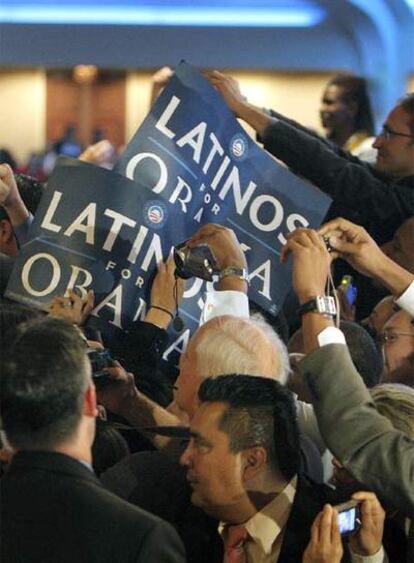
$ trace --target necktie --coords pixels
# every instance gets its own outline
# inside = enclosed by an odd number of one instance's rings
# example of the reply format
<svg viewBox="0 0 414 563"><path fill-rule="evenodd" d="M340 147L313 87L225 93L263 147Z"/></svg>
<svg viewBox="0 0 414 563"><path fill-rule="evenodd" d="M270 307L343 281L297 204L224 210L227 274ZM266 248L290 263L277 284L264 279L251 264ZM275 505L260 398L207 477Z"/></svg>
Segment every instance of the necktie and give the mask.
<svg viewBox="0 0 414 563"><path fill-rule="evenodd" d="M224 542L224 554L223 563L246 563L247 559L245 549L245 544L249 536L247 530L242 526L228 526L226 532Z"/></svg>

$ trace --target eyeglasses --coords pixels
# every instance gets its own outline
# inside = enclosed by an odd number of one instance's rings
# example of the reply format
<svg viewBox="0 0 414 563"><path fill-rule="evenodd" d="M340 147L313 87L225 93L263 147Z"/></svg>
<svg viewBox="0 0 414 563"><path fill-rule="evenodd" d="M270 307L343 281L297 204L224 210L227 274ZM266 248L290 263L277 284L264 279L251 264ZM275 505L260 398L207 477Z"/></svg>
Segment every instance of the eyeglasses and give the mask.
<svg viewBox="0 0 414 563"><path fill-rule="evenodd" d="M382 344L389 343L395 343L401 335L402 336L410 336L414 339L414 332L403 332L395 331L391 329L385 329L382 334L381 333L378 337L378 341Z"/></svg>
<svg viewBox="0 0 414 563"><path fill-rule="evenodd" d="M398 136L410 138L414 139L414 135L403 133L398 132L386 125L383 125L380 135L384 137L387 141L391 139L396 136Z"/></svg>

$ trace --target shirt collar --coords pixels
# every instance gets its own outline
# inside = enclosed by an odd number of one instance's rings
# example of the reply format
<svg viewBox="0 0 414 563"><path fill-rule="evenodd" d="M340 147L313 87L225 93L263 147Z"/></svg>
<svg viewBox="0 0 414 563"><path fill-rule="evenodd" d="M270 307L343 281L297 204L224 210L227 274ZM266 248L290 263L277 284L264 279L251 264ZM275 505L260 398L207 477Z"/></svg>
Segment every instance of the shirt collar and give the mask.
<svg viewBox="0 0 414 563"><path fill-rule="evenodd" d="M83 460L79 459L77 459L77 461L88 469L93 473L95 473L94 472L93 468L91 464Z"/></svg>
<svg viewBox="0 0 414 563"><path fill-rule="evenodd" d="M265 554L270 554L274 543L278 536L284 529L287 523L293 503L296 492L297 484L297 475L295 475L286 486L271 502L264 506L264 508L243 524L252 540L260 545ZM220 521L218 529L221 536L223 536L226 524Z"/></svg>

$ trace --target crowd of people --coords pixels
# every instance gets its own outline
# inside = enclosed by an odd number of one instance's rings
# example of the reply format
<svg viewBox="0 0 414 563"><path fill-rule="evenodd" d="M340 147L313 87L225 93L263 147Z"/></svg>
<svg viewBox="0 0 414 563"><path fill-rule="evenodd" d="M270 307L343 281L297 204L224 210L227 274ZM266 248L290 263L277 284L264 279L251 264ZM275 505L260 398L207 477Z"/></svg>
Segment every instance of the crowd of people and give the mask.
<svg viewBox="0 0 414 563"><path fill-rule="evenodd" d="M178 371L162 359L168 340L167 332L185 290L185 280L176 279L173 258L159 264L151 289L150 301L144 320L135 322L130 330L106 341L87 322L94 305L93 291L83 296L74 291L55 297L46 313L5 299L7 281L20 248L30 240L30 226L45 187L41 182L15 173L9 164L0 164L0 271L1 367L0 384L1 442L0 459L1 561L33 563L79 562L300 563L393 563L414 562L414 172L414 94L406 94L389 113L367 156L365 145L360 156L347 152L374 133L363 79L339 76L327 85L320 114L328 135L324 139L277 112L256 107L242 95L236 80L215 70L206 75L236 116L253 127L265 149L295 172L331 196L333 201L326 220L318 230L301 228L290 233L281 255L281 264L292 263L292 284L297 311L284 310L274 319L248 300L247 260L234 232L220 224L204 224L187 243L190 248L208 244L221 272L213 290L208 292L199 325L179 359ZM109 143L102 141L80 154L81 159L97 164L107 162ZM357 291L355 304L342 277L351 274ZM157 86L161 89L171 74L165 71ZM339 289L326 292L332 277ZM104 367L94 363L105 356Z"/></svg>

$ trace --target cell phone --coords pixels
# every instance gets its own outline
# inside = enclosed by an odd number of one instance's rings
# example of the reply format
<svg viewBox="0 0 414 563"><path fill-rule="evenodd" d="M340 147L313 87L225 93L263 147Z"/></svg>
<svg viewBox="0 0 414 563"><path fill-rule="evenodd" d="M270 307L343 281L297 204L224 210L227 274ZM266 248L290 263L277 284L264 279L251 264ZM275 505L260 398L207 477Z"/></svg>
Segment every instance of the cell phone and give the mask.
<svg viewBox="0 0 414 563"><path fill-rule="evenodd" d="M344 275L342 278L341 282L341 286L345 292L348 301L351 306L354 305L356 299L357 293L357 289L353 282L353 277L350 275Z"/></svg>
<svg viewBox="0 0 414 563"><path fill-rule="evenodd" d="M92 372L92 377L95 382L100 379L108 379L109 377L107 370L107 368L113 366L113 361L110 354L110 350L103 348L104 349L96 348L88 348L87 353L89 360L91 364Z"/></svg>
<svg viewBox="0 0 414 563"><path fill-rule="evenodd" d="M338 522L340 534L344 536L350 535L356 533L360 529L362 524L360 506L360 502L352 500L345 503L337 505L333 507L338 513Z"/></svg>

